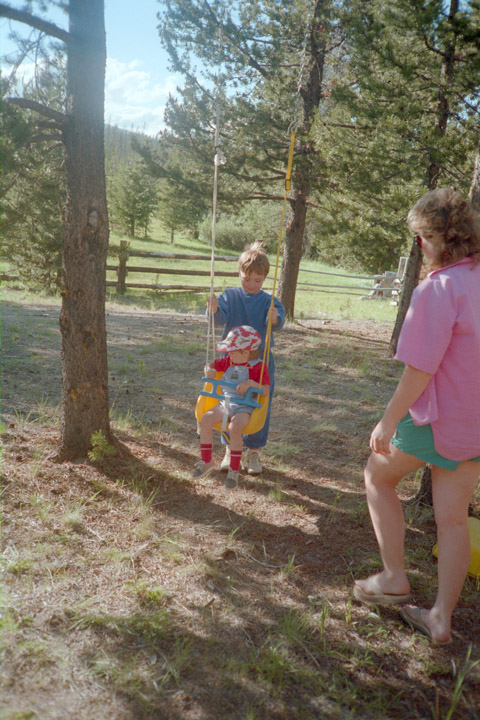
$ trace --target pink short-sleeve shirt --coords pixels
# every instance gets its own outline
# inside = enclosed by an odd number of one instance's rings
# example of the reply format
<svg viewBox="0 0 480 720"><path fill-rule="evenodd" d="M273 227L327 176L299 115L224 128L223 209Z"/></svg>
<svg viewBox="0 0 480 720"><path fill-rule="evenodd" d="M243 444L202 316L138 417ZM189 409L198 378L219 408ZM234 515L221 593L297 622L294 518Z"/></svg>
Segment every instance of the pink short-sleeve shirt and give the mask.
<svg viewBox="0 0 480 720"><path fill-rule="evenodd" d="M431 272L414 291L399 339L396 358L406 364L433 375L426 389L409 410L415 425L422 425L431 423L435 449L445 458L460 461L480 455L480 263L474 265L471 258L465 258L458 262Z"/></svg>

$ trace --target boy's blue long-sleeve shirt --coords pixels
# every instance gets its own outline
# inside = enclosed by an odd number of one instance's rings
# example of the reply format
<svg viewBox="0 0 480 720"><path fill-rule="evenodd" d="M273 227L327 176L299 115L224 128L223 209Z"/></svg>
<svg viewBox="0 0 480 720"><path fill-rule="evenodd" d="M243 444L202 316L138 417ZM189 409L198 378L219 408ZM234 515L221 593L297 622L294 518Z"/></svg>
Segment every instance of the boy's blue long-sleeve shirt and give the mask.
<svg viewBox="0 0 480 720"><path fill-rule="evenodd" d="M271 295L263 290L255 294L247 294L242 287L227 288L218 298L218 309L214 316L215 325L225 324L221 339L225 338L229 331L234 327L242 325L249 325L259 332L261 336L261 343L260 350L264 348L268 321L268 313L271 302ZM278 321L272 326L272 330L280 330L285 324L285 310L282 304L278 299L274 297L274 306L278 312ZM274 343L273 332L270 344L273 348Z"/></svg>

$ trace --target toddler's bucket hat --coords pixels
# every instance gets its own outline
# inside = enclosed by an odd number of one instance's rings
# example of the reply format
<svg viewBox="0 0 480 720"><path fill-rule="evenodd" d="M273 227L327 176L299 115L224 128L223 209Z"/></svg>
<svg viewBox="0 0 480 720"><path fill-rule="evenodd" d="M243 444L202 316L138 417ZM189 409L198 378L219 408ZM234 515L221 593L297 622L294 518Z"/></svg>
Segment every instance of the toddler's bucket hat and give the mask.
<svg viewBox="0 0 480 720"><path fill-rule="evenodd" d="M219 342L216 347L219 352L246 351L246 350L251 351L256 349L260 346L261 340L260 334L253 328L250 326L244 325L242 326L238 326L231 329L225 339Z"/></svg>

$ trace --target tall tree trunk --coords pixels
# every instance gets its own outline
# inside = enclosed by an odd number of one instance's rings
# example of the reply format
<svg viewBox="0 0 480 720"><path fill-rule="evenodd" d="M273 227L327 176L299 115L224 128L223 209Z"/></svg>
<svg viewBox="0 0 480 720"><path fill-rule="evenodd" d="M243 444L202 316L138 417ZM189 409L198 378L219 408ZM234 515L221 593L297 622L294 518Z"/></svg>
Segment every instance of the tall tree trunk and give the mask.
<svg viewBox="0 0 480 720"><path fill-rule="evenodd" d="M413 291L418 283L422 260L422 253L414 248L411 252L406 266L406 279L398 312L390 343L390 355L394 355L405 316L408 309ZM442 138L446 132L449 115L449 108L448 97L443 86L451 84L455 71L455 34L452 39L446 46L442 61L441 72L442 84L438 92L438 98L436 120L437 135ZM428 190L432 190L436 188L440 170L435 158L432 158L426 173L425 183ZM449 21L452 23L458 10L458 0L450 0Z"/></svg>
<svg viewBox="0 0 480 720"><path fill-rule="evenodd" d="M104 158L104 86L106 50L103 0L70 0L69 7L68 77L67 118L64 130L67 184L66 225L63 254L63 286L60 322L62 340L63 400L62 432L59 459L69 459L85 455L91 444L91 433L100 430L110 439L107 354L105 316L105 287L106 261L109 233L106 198Z"/></svg>
<svg viewBox="0 0 480 720"><path fill-rule="evenodd" d="M399 335L408 309L413 291L418 284L420 273L422 260L421 251L414 239L406 267L404 283L395 324L390 343L389 352L390 357L393 357L396 353Z"/></svg>
<svg viewBox="0 0 480 720"><path fill-rule="evenodd" d="M312 168L312 155L313 149L308 137L321 96L327 41L327 22L324 16L327 4L326 0L316 0L312 19L310 25L310 43L307 49L308 57L306 64L306 83L301 87L302 113L302 120L298 129L300 140L296 149L295 170L292 183L292 197L290 201L290 210L286 225L285 242L281 273L279 284L279 298L285 308L287 317L293 320L296 288L303 247L303 239L307 213L307 206Z"/></svg>
<svg viewBox="0 0 480 720"><path fill-rule="evenodd" d="M475 160L473 176L471 186L469 192L469 198L473 207L480 213L480 136Z"/></svg>
<svg viewBox="0 0 480 720"><path fill-rule="evenodd" d="M293 191L293 197L290 202L290 209L287 222L284 248L279 286L279 298L285 308L287 318L294 319L294 306L299 269L303 248L303 240L307 211L305 184L303 191L296 186Z"/></svg>

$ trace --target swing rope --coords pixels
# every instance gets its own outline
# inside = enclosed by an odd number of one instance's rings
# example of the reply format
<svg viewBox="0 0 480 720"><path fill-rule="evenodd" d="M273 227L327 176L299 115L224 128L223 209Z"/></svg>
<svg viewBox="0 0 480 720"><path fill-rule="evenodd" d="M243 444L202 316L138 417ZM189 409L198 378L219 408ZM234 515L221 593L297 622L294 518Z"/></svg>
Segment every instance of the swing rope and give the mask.
<svg viewBox="0 0 480 720"><path fill-rule="evenodd" d="M295 138L301 106L301 89L306 59L306 52L308 39L309 19L308 13L306 16L300 65L295 98L294 115L293 120L288 129L290 133L290 142L285 181L285 186L278 243L276 257L272 291L268 315L267 329L263 353L260 380L260 385L262 385L265 366L268 366L268 359L270 354L272 333L272 322L271 317L274 303L283 233L288 195L291 188L291 175L295 142ZM218 166L225 164L226 160L219 146L220 107L219 94L217 94L215 142L214 177L213 200L211 265L210 278L210 306L214 290L214 263L216 232L216 214L217 198ZM209 310L207 343L206 364L208 365L210 338L213 346L213 357L215 357L215 347L214 314Z"/></svg>
<svg viewBox="0 0 480 720"><path fill-rule="evenodd" d="M215 260L216 226L217 193L218 183L218 167L226 163L225 157L219 146L220 124L220 97L217 93L216 108L215 145L214 168L213 196L212 205L212 232L210 274L210 294L208 318L207 343L206 352L206 365L209 365L209 355L210 343L212 346L212 356L215 360L215 351L216 347L215 338L215 330L214 313L211 312L211 305L214 293L214 266Z"/></svg>

